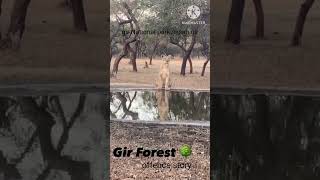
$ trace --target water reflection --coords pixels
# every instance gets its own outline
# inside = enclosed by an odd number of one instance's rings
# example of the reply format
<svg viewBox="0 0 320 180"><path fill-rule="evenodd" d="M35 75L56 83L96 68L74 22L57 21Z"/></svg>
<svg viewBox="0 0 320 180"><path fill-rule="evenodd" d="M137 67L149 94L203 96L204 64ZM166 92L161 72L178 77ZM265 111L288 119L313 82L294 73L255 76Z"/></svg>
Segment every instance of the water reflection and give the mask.
<svg viewBox="0 0 320 180"><path fill-rule="evenodd" d="M106 137L105 133L106 111L105 95L101 94L65 94L63 95L33 96L5 97L0 97L0 179L11 180L32 180L30 179L39 180L53 179L60 180L88 180L92 179L97 180L105 179L105 158Z"/></svg>
<svg viewBox="0 0 320 180"><path fill-rule="evenodd" d="M320 97L262 95L212 95L213 107L213 116L214 137L212 141L214 147L213 152L214 162L212 162L214 167L214 175L213 179L222 180L254 180L258 179L267 180L283 180L300 179L307 180L319 179L320 175Z"/></svg>
<svg viewBox="0 0 320 180"><path fill-rule="evenodd" d="M188 92L168 91L160 90L158 91L131 91L115 92L111 92L110 107L110 117L114 119L138 120L157 121L171 121L194 120L209 120L210 108L210 103L209 92Z"/></svg>

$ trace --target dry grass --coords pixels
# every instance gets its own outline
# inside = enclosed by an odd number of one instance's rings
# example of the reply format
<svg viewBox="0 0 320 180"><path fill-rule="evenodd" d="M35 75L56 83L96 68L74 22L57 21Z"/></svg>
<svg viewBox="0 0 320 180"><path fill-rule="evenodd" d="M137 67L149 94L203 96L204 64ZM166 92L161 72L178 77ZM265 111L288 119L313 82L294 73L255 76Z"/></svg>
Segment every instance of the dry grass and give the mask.
<svg viewBox="0 0 320 180"><path fill-rule="evenodd" d="M203 65L205 61L203 58L199 59L195 58L193 60L193 74L189 74L189 65L187 63L186 76L180 76L181 63L181 59L176 58L170 61L170 67L172 83L172 88L181 88L204 89L209 89L210 85L210 63L207 64L205 76L201 77L201 73ZM149 62L148 59L137 59L138 72L132 72L132 65L128 63L130 60L126 59L121 60L119 67L119 71L116 78L111 78L110 83L111 81L111 85L117 83L126 83L135 84L138 88L140 84L145 84L154 85L158 77L159 69L162 62L159 58L155 58L151 66L149 64L149 68L143 68L145 64L145 60ZM111 64L113 65L113 59ZM110 71L112 70L112 66L111 67Z"/></svg>
<svg viewBox="0 0 320 180"><path fill-rule="evenodd" d="M89 31L88 33L77 33L73 31L73 20L72 13L65 9L57 7L62 0L44 0L42 1L31 1L30 7L28 11L25 34L24 35L20 52L4 51L0 49L0 65L1 69L0 78L0 83L18 83L26 81L29 82L52 82L56 83L73 81L82 82L98 82L105 83L106 61L106 55L105 51L106 45L105 39L106 35L105 23L106 11L105 13L106 1L98 0L93 3L85 2L86 17ZM1 16L0 27L4 33L8 26L8 22L13 1L3 1L3 7Z"/></svg>
<svg viewBox="0 0 320 180"><path fill-rule="evenodd" d="M319 59L320 25L320 3L315 3L308 16L305 26L302 42L302 47L289 47L297 16L301 1L285 1L271 0L263 2L265 10L266 28L265 33L267 37L263 40L257 40L253 38L255 31L255 20L254 9L251 1L246 2L245 14L242 29L242 40L241 45L237 46L224 43L224 38L230 5L230 1L218 0L214 2L214 14L213 18L214 36L214 55L215 53L212 83L213 85L255 87L263 86L276 87L309 88L319 88L320 80L320 75L319 71L320 63Z"/></svg>

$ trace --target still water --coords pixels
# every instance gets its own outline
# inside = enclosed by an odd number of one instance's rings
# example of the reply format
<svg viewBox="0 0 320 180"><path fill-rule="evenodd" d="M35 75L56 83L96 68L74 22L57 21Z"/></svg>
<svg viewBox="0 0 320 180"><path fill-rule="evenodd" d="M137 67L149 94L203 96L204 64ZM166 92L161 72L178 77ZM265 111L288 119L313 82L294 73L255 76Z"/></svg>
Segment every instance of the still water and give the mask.
<svg viewBox="0 0 320 180"><path fill-rule="evenodd" d="M211 122L213 127L211 142L214 148L212 149L214 160L212 164L214 168L212 179L217 180L315 180L320 178L320 97L281 95L228 95L216 94L211 96L213 105L213 114Z"/></svg>
<svg viewBox="0 0 320 180"><path fill-rule="evenodd" d="M156 121L191 121L189 120L198 121L209 121L210 117L210 92L197 92L189 91L185 92L177 91L168 91L161 90L157 91L127 91L111 92L110 103L110 119L133 120Z"/></svg>
<svg viewBox="0 0 320 180"><path fill-rule="evenodd" d="M4 96L0 97L0 180L90 180L98 180L105 179L106 161L105 150L107 145L105 129L106 121L107 117L106 113L106 95L97 93L85 94L73 93L75 94L42 95L36 96Z"/></svg>

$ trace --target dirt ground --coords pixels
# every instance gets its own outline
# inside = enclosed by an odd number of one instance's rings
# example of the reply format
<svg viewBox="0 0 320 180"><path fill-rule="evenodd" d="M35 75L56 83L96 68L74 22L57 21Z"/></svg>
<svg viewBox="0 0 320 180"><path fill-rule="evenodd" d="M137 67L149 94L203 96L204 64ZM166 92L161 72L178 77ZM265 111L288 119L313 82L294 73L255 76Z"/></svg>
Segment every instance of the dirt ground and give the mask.
<svg viewBox="0 0 320 180"><path fill-rule="evenodd" d="M209 180L209 163L210 159L209 152L209 128L202 127L182 126L170 126L155 124L131 123L125 123L112 121L110 126L111 138L110 176L112 180L146 180L175 180L179 179L198 180ZM136 157L133 153L131 157L116 157L112 155L115 148L120 147L126 147L129 149L135 149L142 146L145 149L164 149L179 148L182 144L187 144L191 146L192 150L192 155L186 158L181 156L179 153L174 157L165 158L155 157L150 158L142 157ZM143 164L148 162L157 163L169 163L172 167L178 163L191 163L191 169L183 168L162 168L142 168Z"/></svg>
<svg viewBox="0 0 320 180"><path fill-rule="evenodd" d="M320 46L319 48L320 36L320 2L315 2L306 21L301 47L289 47L297 16L301 1L283 0L285 1L271 0L263 2L265 14L265 32L266 38L263 40L257 40L253 38L255 31L255 15L252 1L246 1L245 14L242 27L242 42L238 46L224 43L227 22L231 1L219 0L214 1L213 30L213 51L214 55L213 60L214 64L212 70L213 71L212 86L236 86L248 88L257 87L266 87L277 88L281 87L296 88L320 88L320 73L319 69L320 65L319 56Z"/></svg>
<svg viewBox="0 0 320 180"><path fill-rule="evenodd" d="M149 64L149 68L144 68L145 62L149 59L137 59L137 64L138 72L132 72L132 65L128 63L130 61L126 59L121 60L118 73L116 77L110 79L111 87L117 83L127 83L134 84L139 87L139 85L145 84L155 86L156 81L158 77L159 70L162 60L156 57L153 61L151 67ZM201 74L203 63L206 61L202 58L199 59L195 57L192 62L193 62L193 74L189 74L189 64L187 64L186 75L182 76L180 75L181 63L181 59L176 58L170 61L170 68L172 80L172 88L179 88L202 89L210 89L210 63L208 63L206 68L205 75L201 78ZM111 63L110 72L112 69L113 59Z"/></svg>
<svg viewBox="0 0 320 180"><path fill-rule="evenodd" d="M106 46L105 42L106 32L105 26L106 20L106 1L100 0L94 2L84 1L88 29L88 33L78 33L73 31L73 19L71 11L57 6L63 0L45 0L41 1L32 1L28 10L26 27L22 42L20 52L15 52L4 50L0 50L0 84L30 83L58 83L67 82L106 83L105 73L106 75ZM5 33L8 26L11 8L13 1L3 1L2 11L0 25L3 34Z"/></svg>

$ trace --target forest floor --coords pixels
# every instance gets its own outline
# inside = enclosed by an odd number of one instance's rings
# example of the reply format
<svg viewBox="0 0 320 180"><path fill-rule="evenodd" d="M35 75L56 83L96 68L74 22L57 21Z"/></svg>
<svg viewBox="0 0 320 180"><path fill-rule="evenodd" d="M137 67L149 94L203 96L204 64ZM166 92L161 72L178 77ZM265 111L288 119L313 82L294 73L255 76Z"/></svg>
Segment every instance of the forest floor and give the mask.
<svg viewBox="0 0 320 180"><path fill-rule="evenodd" d="M105 40L106 32L105 26L106 6L106 1L101 0L91 3L84 1L86 17L88 28L88 33L82 33L74 32L73 27L73 19L71 10L57 6L62 0L46 0L37 2L31 1L27 16L26 29L22 41L21 48L18 52L9 50L0 50L0 84L42 83L106 83L106 44ZM11 8L13 1L3 1L2 10L0 21L0 28L4 35L9 24Z"/></svg>
<svg viewBox="0 0 320 180"><path fill-rule="evenodd" d="M173 126L167 125L136 123L127 123L111 121L110 128L111 135L110 160L110 173L111 179L118 180L127 179L125 180L144 179L166 179L170 180L179 179L209 179L209 164L210 160L209 153L209 134L210 129L206 127L180 126L178 125ZM165 149L177 148L176 157L155 157L151 158L143 157L135 157L135 153L132 153L131 157L117 157L113 156L113 150L118 147L124 147L131 148L135 151L137 147L142 147L145 149ZM186 158L181 156L178 151L178 148L186 143L192 147L192 155ZM179 163L183 164L187 163L191 165L191 169L185 168L175 168L173 167ZM157 163L165 164L165 167L169 164L171 168L164 168L157 167ZM146 163L152 163L156 168L144 168Z"/></svg>
<svg viewBox="0 0 320 180"><path fill-rule="evenodd" d="M158 58L154 58L151 66L150 64L148 68L144 68L145 64L145 61L149 62L149 59L137 59L137 64L138 72L132 72L132 65L128 63L130 61L127 59L122 59L119 65L119 70L117 76L110 79L111 84L111 88L118 85L123 84L132 87L146 86L155 87L156 81L158 77L160 67L162 60ZM186 73L185 77L180 75L181 65L182 60L177 58L170 61L170 67L172 83L172 88L177 88L200 89L210 89L210 63L207 64L205 74L202 78L201 73L202 69L205 59L201 58L199 59L195 57L192 62L193 64L193 74L189 74L189 63L187 64ZM110 71L112 70L112 66L114 61L112 60L111 64Z"/></svg>
<svg viewBox="0 0 320 180"><path fill-rule="evenodd" d="M320 4L315 2L308 15L303 34L301 47L291 47L290 43L299 9L302 2L285 0L286 1L271 0L264 2L265 20L265 39L259 40L253 38L255 31L255 17L253 3L248 1L246 4L242 27L242 41L240 45L235 45L224 43L224 40L231 1L219 0L214 2L213 30L213 46L214 52L213 63L213 77L211 80L211 86L217 87L264 88L262 87L275 88L285 88L298 89L302 88L313 89L320 89L320 73L319 69L320 65L319 57L320 27Z"/></svg>

